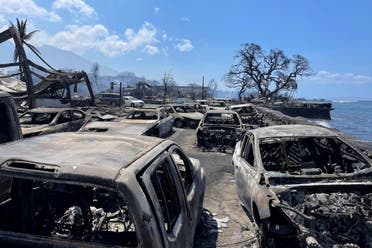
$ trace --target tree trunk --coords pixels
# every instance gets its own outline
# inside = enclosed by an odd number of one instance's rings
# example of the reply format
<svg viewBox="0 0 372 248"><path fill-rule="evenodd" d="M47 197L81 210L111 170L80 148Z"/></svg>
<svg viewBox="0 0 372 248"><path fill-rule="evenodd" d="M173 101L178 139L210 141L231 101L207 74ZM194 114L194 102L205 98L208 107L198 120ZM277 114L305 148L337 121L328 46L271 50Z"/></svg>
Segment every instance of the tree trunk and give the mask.
<svg viewBox="0 0 372 248"><path fill-rule="evenodd" d="M22 67L23 76L25 80L27 88L28 98L28 103L29 109L35 108L34 107L34 94L33 83L31 73L29 67L27 58L24 50L23 45L18 32L14 27L9 27L9 30L12 35L16 48L19 54L19 61Z"/></svg>

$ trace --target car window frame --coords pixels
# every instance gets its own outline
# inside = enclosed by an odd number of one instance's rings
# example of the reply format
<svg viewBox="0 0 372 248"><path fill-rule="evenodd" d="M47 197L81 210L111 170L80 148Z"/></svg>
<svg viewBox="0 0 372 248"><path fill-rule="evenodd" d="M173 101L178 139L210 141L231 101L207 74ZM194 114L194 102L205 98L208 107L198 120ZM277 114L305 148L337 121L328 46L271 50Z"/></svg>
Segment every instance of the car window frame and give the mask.
<svg viewBox="0 0 372 248"><path fill-rule="evenodd" d="M186 193L187 195L190 191L194 182L194 173L195 173L192 163L188 157L183 151L180 147L176 146L171 146L168 150L169 156L175 167L178 173L184 187ZM190 181L188 185L185 185L182 180L182 176L179 171L178 166L174 160L173 161L172 153L176 151L176 150L180 152L181 154L181 160L183 156L184 160L186 160L188 168L189 168L189 173ZM186 168L186 165L185 166Z"/></svg>
<svg viewBox="0 0 372 248"><path fill-rule="evenodd" d="M155 217L156 215L158 225L162 232L170 242L176 236L175 233L177 233L177 225L173 226L171 232L168 232L165 228L164 221L164 217L162 211L157 194L151 180L151 176L155 171L162 163L163 161L168 160L169 165L167 170L173 175L172 180L174 188L178 194L177 195L178 201L180 208L180 212L176 219L176 223L184 221L183 223L188 223L188 214L187 199L185 194L183 190L181 179L177 174L176 168L170 157L169 153L167 151L163 151L146 169L143 173L141 177L144 189L144 190L148 192L148 199L155 210ZM183 228L189 228L187 226Z"/></svg>
<svg viewBox="0 0 372 248"><path fill-rule="evenodd" d="M245 136L245 142L241 152L241 157L246 163L248 165L252 168L257 169L256 159L254 155L255 150L254 145L254 137L252 134L248 134L246 135ZM248 162L246 157L247 156L251 150L252 152L253 159L253 163ZM247 151L247 150L250 144L250 151L249 151Z"/></svg>
<svg viewBox="0 0 372 248"><path fill-rule="evenodd" d="M70 110L63 110L65 111L61 111L56 117L55 124L58 125L62 125L67 123L71 123L73 120L72 115ZM59 123L59 119L62 118L64 112L65 112L69 113L70 119L70 121L63 122Z"/></svg>

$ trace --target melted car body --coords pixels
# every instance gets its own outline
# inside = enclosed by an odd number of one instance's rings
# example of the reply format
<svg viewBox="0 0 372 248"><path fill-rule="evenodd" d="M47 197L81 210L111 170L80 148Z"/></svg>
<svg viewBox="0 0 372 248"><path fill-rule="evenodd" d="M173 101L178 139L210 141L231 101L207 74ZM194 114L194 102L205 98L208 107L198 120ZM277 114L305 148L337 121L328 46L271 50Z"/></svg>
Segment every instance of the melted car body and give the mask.
<svg viewBox="0 0 372 248"><path fill-rule="evenodd" d="M238 195L244 207L265 234L263 242L269 246L276 242L294 242L290 246L307 247L329 247L342 246L348 244L354 247L371 247L372 237L369 232L372 219L372 211L370 198L372 193L372 184L369 180L372 174L371 163L368 158L336 133L328 129L316 126L304 125L286 125L255 129L247 132L244 137L236 146L233 158Z"/></svg>
<svg viewBox="0 0 372 248"><path fill-rule="evenodd" d="M172 132L173 122L173 118L162 108L140 108L135 109L131 109L126 117L119 122L130 125L136 125L138 124L147 126L147 130L144 133L149 136L166 137Z"/></svg>
<svg viewBox="0 0 372 248"><path fill-rule="evenodd" d="M152 137L95 133L57 133L5 144L0 147L0 218L0 243L2 247L162 247L192 247L195 230L199 220L204 196L205 176L199 161L188 157L176 143Z"/></svg>
<svg viewBox="0 0 372 248"><path fill-rule="evenodd" d="M87 119L86 114L82 111L77 109L71 108L36 108L31 110L27 111L19 117L22 129L23 137L26 138L39 135L42 135L59 132L67 132L76 131L80 129Z"/></svg>
<svg viewBox="0 0 372 248"><path fill-rule="evenodd" d="M236 143L241 137L244 131L243 125L239 116L236 112L232 111L224 110L211 110L206 113L201 121L197 130L197 145L200 147L210 148L215 147L234 147Z"/></svg>
<svg viewBox="0 0 372 248"><path fill-rule="evenodd" d="M238 113L244 125L248 128L255 128L263 126L263 114L259 113L254 104L248 104L250 103L246 104L232 105L227 108Z"/></svg>
<svg viewBox="0 0 372 248"><path fill-rule="evenodd" d="M198 112L197 111L193 105L183 104L171 104L169 105L165 105L164 108L173 118L174 120L174 125L178 128L186 127L195 128L197 127L199 123L203 116L204 115Z"/></svg>

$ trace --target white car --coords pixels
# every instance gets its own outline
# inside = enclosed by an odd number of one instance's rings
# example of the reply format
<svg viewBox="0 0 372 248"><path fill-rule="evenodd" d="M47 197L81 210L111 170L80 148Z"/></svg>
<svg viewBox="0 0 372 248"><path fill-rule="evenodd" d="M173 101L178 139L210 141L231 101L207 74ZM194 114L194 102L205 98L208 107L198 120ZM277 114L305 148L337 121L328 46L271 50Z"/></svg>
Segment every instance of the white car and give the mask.
<svg viewBox="0 0 372 248"><path fill-rule="evenodd" d="M131 96L125 96L123 97L124 101L124 105L130 107L143 107L145 105L144 101L143 101Z"/></svg>

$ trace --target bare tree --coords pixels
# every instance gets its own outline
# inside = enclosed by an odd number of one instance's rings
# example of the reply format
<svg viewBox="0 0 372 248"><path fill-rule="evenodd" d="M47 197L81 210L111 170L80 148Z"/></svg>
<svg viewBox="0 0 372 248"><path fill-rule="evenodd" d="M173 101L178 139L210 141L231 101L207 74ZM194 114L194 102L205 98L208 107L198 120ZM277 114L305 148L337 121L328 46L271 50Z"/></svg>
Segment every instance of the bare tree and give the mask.
<svg viewBox="0 0 372 248"><path fill-rule="evenodd" d="M100 67L98 63L96 62L92 65L91 72L93 76L93 80L97 88L97 90L99 90L98 83L99 73Z"/></svg>
<svg viewBox="0 0 372 248"><path fill-rule="evenodd" d="M217 83L215 79L211 79L208 83L208 96L209 98L213 98L215 97L215 93L218 87Z"/></svg>
<svg viewBox="0 0 372 248"><path fill-rule="evenodd" d="M163 78L161 80L162 83L164 88L163 93L163 103L165 103L166 98L168 94L168 86L174 83L174 80L172 75L171 72L165 72Z"/></svg>
<svg viewBox="0 0 372 248"><path fill-rule="evenodd" d="M294 55L290 58L286 56L282 50L276 49L272 49L267 53L261 49L259 45L252 43L248 43L243 45L235 57L238 61L238 63L232 66L230 70L224 77L227 86L233 88L239 88L239 97L241 101L244 92L248 89L253 89L257 90L259 97L263 97L267 101L275 97L280 93L288 92L297 90L298 84L297 82L298 78L306 77L311 75L309 63L307 59L300 55Z"/></svg>

